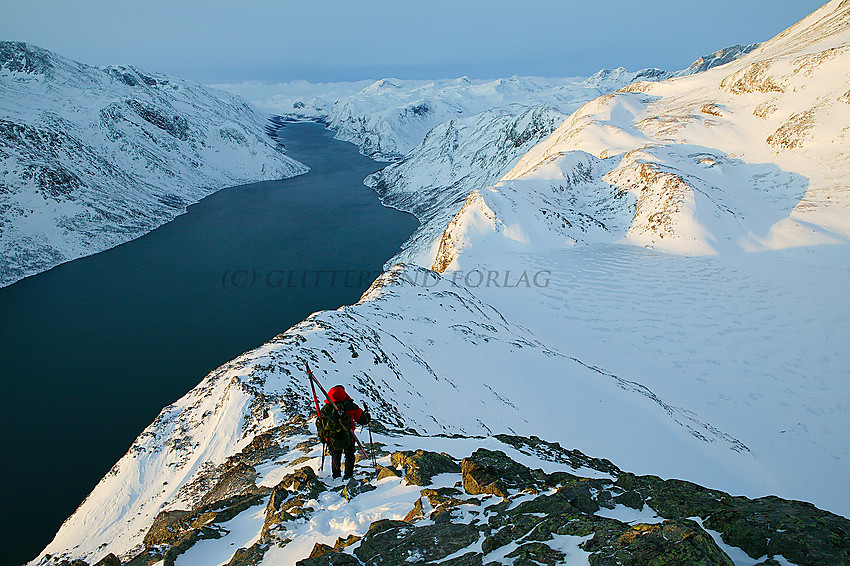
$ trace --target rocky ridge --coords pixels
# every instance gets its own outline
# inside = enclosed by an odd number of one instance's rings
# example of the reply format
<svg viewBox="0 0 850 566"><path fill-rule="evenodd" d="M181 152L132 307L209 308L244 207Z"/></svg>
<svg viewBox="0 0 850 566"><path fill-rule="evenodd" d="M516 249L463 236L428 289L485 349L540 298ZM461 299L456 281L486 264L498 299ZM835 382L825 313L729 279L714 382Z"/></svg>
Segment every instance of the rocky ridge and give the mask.
<svg viewBox="0 0 850 566"><path fill-rule="evenodd" d="M605 447L646 468L662 452L676 452L681 473L691 476L717 458L730 464L728 483L743 485L737 468L750 469L755 464L746 446L684 407L667 401L648 388L622 375L615 375L548 347L474 297L468 290L423 268L398 266L380 278L356 305L315 314L265 345L220 367L177 402L165 408L65 523L40 558L66 555L90 559L101 552L125 555L141 546L151 525L162 511L193 509L224 476L228 461L265 432L276 436L279 426L289 426L295 413L311 411L302 372L307 360L323 381L343 379L387 426L413 434L458 436L491 435L493 430L530 436L566 414L581 421L587 432L573 444L584 451ZM539 398L522 378L531 366L540 375L563 381L582 395ZM637 444L609 425L629 413L632 425L645 432ZM564 441L559 430L554 440ZM477 400L470 411L469 399Z"/></svg>
<svg viewBox="0 0 850 566"><path fill-rule="evenodd" d="M448 564L458 566L561 564L567 560L587 562L593 566L624 564L735 564L732 556L767 565L783 560L799 565L850 564L850 521L804 503L771 497L755 499L737 497L688 482L627 473L610 463L532 436L500 435L487 439L439 439L441 447L453 453L413 449L420 438L378 426L377 469L371 470L369 460L360 460L354 479L341 483L317 472L320 448L311 433L312 424L298 414L286 424L256 436L241 452L231 457L208 476L215 480L191 508L170 508L157 514L140 548L118 556L112 553L99 557L95 565L167 566L204 556L206 560L236 566L293 563L299 566L429 564ZM219 545L201 555L203 547L231 539L241 519L249 515L252 529L247 546ZM313 538L305 527L325 524L336 515L377 517L343 525ZM89 566L87 561L54 556L41 562L65 566ZM392 498L392 511L373 512L369 506L383 503ZM388 495L401 489L402 497Z"/></svg>

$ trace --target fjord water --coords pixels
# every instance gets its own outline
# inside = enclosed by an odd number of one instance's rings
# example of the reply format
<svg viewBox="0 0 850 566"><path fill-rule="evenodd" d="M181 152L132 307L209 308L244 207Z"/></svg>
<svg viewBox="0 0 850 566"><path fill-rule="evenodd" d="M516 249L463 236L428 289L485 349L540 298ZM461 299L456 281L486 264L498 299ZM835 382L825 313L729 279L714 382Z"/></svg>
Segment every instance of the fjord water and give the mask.
<svg viewBox="0 0 850 566"><path fill-rule="evenodd" d="M6 541L3 562L14 565L33 558L48 543L60 525L161 410L197 384L208 371L288 329L313 312L355 302L418 224L411 215L381 206L376 195L361 182L381 165L359 154L356 146L332 139L332 133L316 123L286 124L280 132L288 154L311 168L309 173L291 179L238 186L214 193L171 222L138 239L90 257L78 259L0 290L3 391L3 498L0 531Z"/></svg>

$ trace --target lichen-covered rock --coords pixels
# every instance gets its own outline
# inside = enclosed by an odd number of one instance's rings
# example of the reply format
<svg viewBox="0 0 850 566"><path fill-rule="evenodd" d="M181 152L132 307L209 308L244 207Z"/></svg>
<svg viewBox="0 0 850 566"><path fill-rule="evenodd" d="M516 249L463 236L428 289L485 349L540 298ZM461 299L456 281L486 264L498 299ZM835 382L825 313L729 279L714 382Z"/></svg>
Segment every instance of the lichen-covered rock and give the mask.
<svg viewBox="0 0 850 566"><path fill-rule="evenodd" d="M270 533L274 526L294 519L313 509L304 507L307 501L314 499L327 490L327 486L317 477L314 470L310 466L305 466L292 473L285 475L273 489L266 508L266 515L261 537L267 542L270 538Z"/></svg>
<svg viewBox="0 0 850 566"><path fill-rule="evenodd" d="M559 443L545 441L536 436L524 437L515 435L499 434L494 437L502 442L511 446L524 453L535 455L549 461L564 463L575 469L588 468L616 476L622 472L610 460L590 457L578 450L571 450L563 448Z"/></svg>
<svg viewBox="0 0 850 566"><path fill-rule="evenodd" d="M256 494L262 491L255 483L258 475L253 466L240 462L227 471L223 475L215 487L202 497L197 506L202 507L231 497L246 494Z"/></svg>
<svg viewBox="0 0 850 566"><path fill-rule="evenodd" d="M257 566L261 563L267 549L268 547L259 542L247 548L241 548L236 551L227 566Z"/></svg>
<svg viewBox="0 0 850 566"><path fill-rule="evenodd" d="M361 563L352 555L342 552L331 552L320 556L308 558L296 562L296 566L361 566Z"/></svg>
<svg viewBox="0 0 850 566"><path fill-rule="evenodd" d="M455 524L449 522L417 527L402 521L383 520L372 524L369 530L353 553L363 562L372 566L394 566L407 563L425 563L442 559L476 542L480 536L476 526L461 523Z"/></svg>
<svg viewBox="0 0 850 566"><path fill-rule="evenodd" d="M563 552L556 550L541 542L532 542L523 544L505 556L511 558L513 566L527 566L552 565L563 564L563 561L566 556Z"/></svg>
<svg viewBox="0 0 850 566"><path fill-rule="evenodd" d="M378 465L377 482L388 477L401 477L401 473L393 467L387 467Z"/></svg>
<svg viewBox="0 0 850 566"><path fill-rule="evenodd" d="M351 534L345 540L339 537L333 547L338 550L343 549L359 541L361 537Z"/></svg>
<svg viewBox="0 0 850 566"><path fill-rule="evenodd" d="M850 520L819 509L810 503L785 500L772 496L755 499L734 496L681 480L663 480L654 476L635 476L632 480L635 490L662 518L673 519L699 516L707 529L719 532L726 543L742 549L752 558L780 555L799 566L850 563Z"/></svg>
<svg viewBox="0 0 850 566"><path fill-rule="evenodd" d="M591 566L642 565L646 564L671 565L677 564L693 566L734 566L733 562L716 544L711 537L694 522L687 520L666 521L662 524L637 524L624 529L614 528L597 531L593 538L581 545L584 550L592 552L589 561Z"/></svg>
<svg viewBox="0 0 850 566"><path fill-rule="evenodd" d="M421 497L415 501L414 508L410 510L404 518L403 521L409 523L414 523L419 520L425 517L422 501Z"/></svg>
<svg viewBox="0 0 850 566"><path fill-rule="evenodd" d="M403 451L392 453L391 460L394 466L405 469L404 479L409 485L430 486L432 476L444 473L455 473L460 472L460 467L449 455L422 450L416 450L415 452Z"/></svg>
<svg viewBox="0 0 850 566"><path fill-rule="evenodd" d="M327 489L327 486L319 480L314 470L308 466L304 466L292 473L285 476L278 484L275 489L284 488L291 492L303 493L309 497L315 497Z"/></svg>
<svg viewBox="0 0 850 566"><path fill-rule="evenodd" d="M580 546L593 566L634 565L729 565L733 563L711 536L718 531L725 542L772 566L778 563L771 557L780 555L797 565L850 564L850 521L804 503L769 497L751 500L686 482L623 472L612 465L541 441L510 437L512 444L570 465L601 468L609 477L580 477L564 470L548 473L522 465L502 451L478 449L458 466L451 456L421 450L393 453L393 464L403 469L408 484L429 483L436 473L455 474L444 479L456 487L424 487L404 520L383 520L373 523L364 537L339 538L333 547L317 543L310 556L299 561L297 566L381 566L405 564L456 566L495 566L489 555L503 557L516 566L561 565L567 557L557 536L567 535L585 539ZM285 476L271 492L266 510L266 519L259 542L234 554L228 566L259 566L269 548L288 544L287 523L311 516L327 487L310 467L303 467ZM221 524L247 495L228 498L192 511L172 511L158 516L146 540L152 545L130 562L130 566L172 566L179 555L198 541L224 535ZM659 523L633 525L597 514L601 507L614 508L623 505L656 513ZM348 501L365 491L377 489L374 479L351 480L332 489ZM250 470L241 459L230 470ZM224 474L218 482L239 485ZM256 444L263 451L271 445L262 439ZM499 495L501 500L480 496Z"/></svg>
<svg viewBox="0 0 850 566"><path fill-rule="evenodd" d="M325 555L331 553L337 552L338 551L331 546L320 543L316 543L308 558L317 558Z"/></svg>
<svg viewBox="0 0 850 566"><path fill-rule="evenodd" d="M175 539L185 528L184 523L184 519L191 515L191 511L181 510L160 512L156 517L149 531L144 538L144 544L148 547L166 544Z"/></svg>
<svg viewBox="0 0 850 566"><path fill-rule="evenodd" d="M463 486L467 493L472 495L487 494L497 495L504 498L508 498L508 489L536 489L542 485L545 477L541 471L534 471L508 457L504 452L487 450L482 448L478 450L468 458L463 459L462 464Z"/></svg>
<svg viewBox="0 0 850 566"><path fill-rule="evenodd" d="M340 493L345 500L349 501L356 496L376 489L376 487L367 479L360 481L352 478L347 483L343 485Z"/></svg>
<svg viewBox="0 0 850 566"><path fill-rule="evenodd" d="M636 491L626 491L621 494L613 497L613 502L635 509L639 511L643 509L644 505L643 499Z"/></svg>

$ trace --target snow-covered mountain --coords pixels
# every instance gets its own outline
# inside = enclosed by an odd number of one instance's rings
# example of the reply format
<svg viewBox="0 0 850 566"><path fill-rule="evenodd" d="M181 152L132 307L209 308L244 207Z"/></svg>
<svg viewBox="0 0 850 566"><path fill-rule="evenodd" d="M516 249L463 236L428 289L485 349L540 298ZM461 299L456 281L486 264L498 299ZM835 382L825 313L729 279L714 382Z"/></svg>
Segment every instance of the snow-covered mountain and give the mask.
<svg viewBox="0 0 850 566"><path fill-rule="evenodd" d="M356 94L374 83L374 79L350 82L317 83L301 80L295 80L290 82L270 84L254 81L239 83L223 83L210 85L211 87L226 91L241 97L260 110L271 115L285 116L288 120L305 120L326 122L333 106L337 101Z"/></svg>
<svg viewBox="0 0 850 566"><path fill-rule="evenodd" d="M850 85L850 30L846 29L848 7L829 5L739 60L698 75L660 82L639 82L588 103L568 119L545 141L526 154L497 186L471 193L462 215L455 218L444 236L435 264L437 271L448 267L472 238L468 232L490 232L537 250L562 247L566 241L622 241L675 253L714 254L729 250L751 251L830 243L846 243L850 232L848 180L848 89ZM488 218L484 226L474 218Z"/></svg>
<svg viewBox="0 0 850 566"><path fill-rule="evenodd" d="M420 220L420 225L400 253L388 262L388 267L399 262L430 266L436 254L441 235L449 221L460 209L469 193L479 187L491 185L513 166L520 157L555 130L566 117L562 112L542 106L528 108L514 105L507 108L497 108L480 113L468 118L454 118L436 127L427 134L426 138L400 161L390 165L367 178L366 184L376 190L383 204L412 213Z"/></svg>
<svg viewBox="0 0 850 566"><path fill-rule="evenodd" d="M687 69L673 73L650 68L632 74L623 68L603 70L583 81L542 88L527 83L523 95L507 98L510 102L468 117L454 117L429 131L423 140L399 160L368 178L365 182L378 192L384 204L412 213L420 220L421 225L401 252L389 262L388 267L397 262L410 263L430 267L436 255L439 239L448 222L460 209L466 197L472 190L494 184L506 174L529 149L549 136L569 115L587 102L588 92L608 94L636 81L657 81L676 76L686 76L729 62L755 49L758 43L746 46L733 46L699 58ZM352 141L369 146L371 137L355 136ZM387 143L386 133L378 133L378 145ZM374 122L380 118L372 113L361 120ZM536 80L515 78L509 79L516 83ZM380 115L382 120L389 120L387 108ZM377 132L385 132L390 128L377 128ZM365 97L365 92L353 98Z"/></svg>
<svg viewBox="0 0 850 566"><path fill-rule="evenodd" d="M651 68L631 72L622 67L601 70L588 78L571 78L514 77L493 80L462 78L443 80L408 80L385 78L375 82L323 83L314 84L303 81L275 84L249 83L212 85L249 99L256 108L292 119L311 119L329 123L339 138L357 144L364 153L377 159L398 160L423 141L432 129L451 120L471 119L481 121L476 115L496 109L516 115L529 108L544 106L568 115L588 101L637 81L659 81L670 77L694 74L733 60L754 49L758 44L731 46L701 57L686 69L674 72Z"/></svg>
<svg viewBox="0 0 850 566"><path fill-rule="evenodd" d="M188 81L123 66L99 68L83 65L32 45L16 42L0 42L0 252L0 285L6 285L69 260L97 252L139 236L168 221L212 191L252 181L284 178L306 171L306 167L285 156L265 132L266 118L235 96Z"/></svg>
<svg viewBox="0 0 850 566"><path fill-rule="evenodd" d="M570 491L575 485L514 485L506 500L455 502L454 531L470 538L448 555L432 556L427 545L405 546L407 563L507 564L523 547L526 558L556 551L587 564L587 552L617 548L589 543L601 532L616 532L619 545L649 539L672 506L681 514L672 520L699 518L686 536L668 523L658 543L712 538L728 556L713 555L706 563L840 563L847 560L847 519L770 497L746 504L744 499L675 482L662 495L618 470L689 480L739 496L779 496L850 516L850 496L843 486L850 472L850 242L847 180L849 179L850 1L834 0L743 58L694 76L641 82L587 102L537 145L532 140L558 119L557 110L496 110L439 125L409 154L409 161L372 180L386 198L427 218L438 218L442 206L455 206L458 182L483 182L469 193L442 233L432 226L411 244L433 269L402 263L380 277L357 304L316 314L253 351L210 373L193 391L163 410L60 530L36 563L57 563L68 557L98 560L110 552L140 564L292 564L320 541L344 552L304 564L402 563L396 558L374 558L385 527L395 548L417 532L418 526L372 522L381 519L417 521L426 529L440 525L431 512L449 498L481 493L447 463L431 495L388 475L378 482L354 483L338 493L323 488L298 466L317 467L321 453L302 421L312 409L303 367L308 360L323 383L344 383L389 429L375 436L389 451L421 448L462 458L480 447L503 450L527 465L592 477L587 497ZM603 460L529 457L534 435ZM551 528L552 514L539 495L568 497L570 505L561 515L576 529ZM777 516L796 517L796 505L817 516L804 522L774 520L770 505L780 505ZM687 492L708 507L698 510L666 499ZM821 539L833 554L822 555L803 524L823 530ZM612 513L633 527L588 526ZM601 504L605 492L625 496L611 509ZM484 181L502 166L511 168L497 184ZM527 438L508 449L500 432ZM506 148L513 139L524 154L514 156ZM433 163L426 174L411 163ZM510 511L524 508L528 517L516 518Z"/></svg>

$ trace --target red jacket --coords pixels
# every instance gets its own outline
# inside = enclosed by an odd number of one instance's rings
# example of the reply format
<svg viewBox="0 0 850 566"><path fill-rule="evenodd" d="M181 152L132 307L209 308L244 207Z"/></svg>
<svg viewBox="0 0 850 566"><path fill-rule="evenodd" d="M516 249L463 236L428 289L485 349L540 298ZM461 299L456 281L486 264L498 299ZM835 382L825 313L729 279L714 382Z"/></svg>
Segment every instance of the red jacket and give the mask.
<svg viewBox="0 0 850 566"><path fill-rule="evenodd" d="M364 419L364 415L368 415L354 403L352 399L347 393L342 386L337 385L328 391L329 396L340 410L341 409L347 413L351 419L351 430L355 430L356 423L363 424L368 424L368 418ZM330 403L326 398L325 404Z"/></svg>

